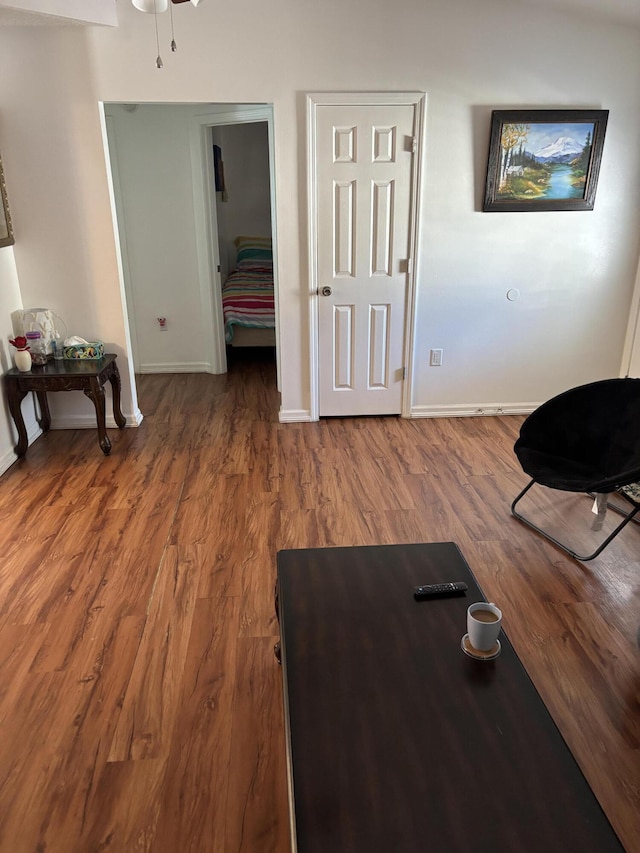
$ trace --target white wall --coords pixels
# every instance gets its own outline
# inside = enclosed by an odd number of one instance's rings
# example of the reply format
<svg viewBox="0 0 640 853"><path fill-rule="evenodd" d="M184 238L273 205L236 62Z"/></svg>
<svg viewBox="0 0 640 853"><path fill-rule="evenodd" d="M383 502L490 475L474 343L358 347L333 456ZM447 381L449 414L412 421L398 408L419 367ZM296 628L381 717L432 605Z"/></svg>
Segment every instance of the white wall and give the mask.
<svg viewBox="0 0 640 853"><path fill-rule="evenodd" d="M640 69L640 31L627 28L499 0L405 0L397 5L375 0L328 1L320 7L279 0L267 5L250 0L241 6L216 3L174 15L179 52L164 56L165 69L157 71L148 18L122 6L120 29L91 32L98 94L110 100L274 102L284 411L308 410L308 295L304 92L309 91L425 90L429 96L418 286L416 352L413 407L417 414L495 406L518 407L537 403L565 387L618 373L638 256L639 212L629 188L639 185L639 158L634 141L640 132L640 111L635 92ZM611 110L594 212L505 214L480 212L485 173L491 108L599 107ZM429 348L443 347L444 363L440 369L426 366ZM515 286L522 292L519 302L507 302L506 291ZM242 62L237 62L238 34L242 34Z"/></svg>
<svg viewBox="0 0 640 853"><path fill-rule="evenodd" d="M0 138L16 242L13 250L23 307L51 307L65 319L70 333L105 342L105 350L116 353L123 383L122 408L130 424L140 421L127 355L129 347L125 324L98 102L93 92L85 29L75 28L13 27L0 29L0 78L4 82L0 102ZM95 411L90 400L82 394L53 394L50 400L53 428L95 426ZM112 426L114 420L107 404L107 423Z"/></svg>
<svg viewBox="0 0 640 853"><path fill-rule="evenodd" d="M640 211L635 199L640 173L640 105L635 94L640 70L640 30L502 0L406 0L392 5L381 0L330 0L318 6L284 0L219 3L185 4L173 8L178 53L169 52L169 16L160 19L164 70L156 69L153 17L136 12L129 3L118 3L120 28L92 28L87 52L81 34L0 32L0 79L8 80L0 104L5 161L19 176L15 214L37 232L15 250L21 286L28 289L27 304L40 294L59 312L126 346L95 101L274 103L283 412L304 414L309 408L305 93L309 91L423 90L429 94L418 284L414 412L421 414L496 405L515 407L539 402L565 387L618 373L638 258ZM485 214L479 211L485 174L491 108L599 107L611 110L595 211L576 213ZM429 369L426 356L431 346L444 348L444 366ZM513 304L504 297L510 287L520 288L522 298Z"/></svg>
<svg viewBox="0 0 640 853"><path fill-rule="evenodd" d="M105 112L109 118L111 159L116 161L121 207L119 213L120 226L126 233L127 300L137 346L137 369L141 372L199 372L207 369L202 323L195 238L189 130L189 119L195 113L192 107L142 105L130 111L119 105L107 105ZM166 329L161 332L157 317L166 317Z"/></svg>

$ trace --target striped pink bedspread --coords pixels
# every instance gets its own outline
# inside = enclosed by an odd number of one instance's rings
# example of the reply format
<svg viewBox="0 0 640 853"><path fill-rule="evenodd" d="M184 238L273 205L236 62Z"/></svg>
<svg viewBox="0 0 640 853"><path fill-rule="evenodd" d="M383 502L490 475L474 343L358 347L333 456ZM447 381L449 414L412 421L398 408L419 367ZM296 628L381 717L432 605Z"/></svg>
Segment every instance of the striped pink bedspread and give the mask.
<svg viewBox="0 0 640 853"><path fill-rule="evenodd" d="M275 328L275 315L273 273L271 268L238 269L230 274L223 286L222 297L225 328L225 337L227 344L232 340L235 325L257 328Z"/></svg>

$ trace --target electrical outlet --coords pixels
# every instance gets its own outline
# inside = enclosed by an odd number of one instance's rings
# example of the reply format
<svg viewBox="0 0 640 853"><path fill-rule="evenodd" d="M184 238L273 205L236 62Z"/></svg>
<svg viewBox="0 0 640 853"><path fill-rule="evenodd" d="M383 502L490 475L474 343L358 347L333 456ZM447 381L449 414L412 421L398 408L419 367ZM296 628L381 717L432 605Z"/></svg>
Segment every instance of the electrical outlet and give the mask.
<svg viewBox="0 0 640 853"><path fill-rule="evenodd" d="M430 349L430 366L441 366L442 364L443 352L442 348Z"/></svg>

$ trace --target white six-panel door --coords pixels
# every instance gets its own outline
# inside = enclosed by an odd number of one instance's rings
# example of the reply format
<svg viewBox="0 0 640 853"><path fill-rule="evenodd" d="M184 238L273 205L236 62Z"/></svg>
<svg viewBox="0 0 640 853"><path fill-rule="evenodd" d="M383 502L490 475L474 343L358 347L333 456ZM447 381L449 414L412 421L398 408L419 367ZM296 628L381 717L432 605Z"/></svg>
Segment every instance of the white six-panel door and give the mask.
<svg viewBox="0 0 640 853"><path fill-rule="evenodd" d="M312 189L315 218L315 279L317 287L318 411L319 416L400 414L402 408L406 355L408 285L411 263L413 155L416 144L416 104L329 104L316 106L313 141L315 185Z"/></svg>

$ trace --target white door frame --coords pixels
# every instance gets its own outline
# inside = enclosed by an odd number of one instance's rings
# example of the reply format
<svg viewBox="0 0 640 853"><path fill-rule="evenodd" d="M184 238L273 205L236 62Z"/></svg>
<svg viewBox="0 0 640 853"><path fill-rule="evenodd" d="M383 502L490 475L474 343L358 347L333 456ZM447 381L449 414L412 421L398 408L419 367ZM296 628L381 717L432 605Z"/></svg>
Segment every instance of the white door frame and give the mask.
<svg viewBox="0 0 640 853"><path fill-rule="evenodd" d="M406 376L403 384L402 417L411 417L413 375L413 356L415 332L416 272L418 265L419 239L419 220L424 131L426 119L426 93L419 92L311 93L307 95L307 173L309 208L308 222L309 226L310 312L309 322L310 346L310 414L312 422L319 420L319 343L317 205L318 198L316 144L317 114L318 107L348 105L356 106L387 105L415 105L415 155L413 159L412 174L409 239L410 258L406 312L405 343L404 361L406 368Z"/></svg>
<svg viewBox="0 0 640 853"><path fill-rule="evenodd" d="M130 351L134 368L133 373L139 372L140 363L135 312L135 303L131 286L131 276L129 268L129 252L127 242L127 232L125 212L122 202L122 194L119 170L119 162L117 148L117 139L112 116L106 113L102 104L101 114L104 118L106 138L105 143L105 156L111 178L112 194L112 212L115 212L114 230L115 232L121 271L121 284L124 289L126 312L125 332L130 342Z"/></svg>
<svg viewBox="0 0 640 853"><path fill-rule="evenodd" d="M273 252L277 386L280 391L280 363L279 306L275 188L273 108L271 104L228 104L218 106L190 119L190 136L195 224L195 235L202 315L205 328L213 329L213 335L205 334L206 350L206 362L211 365L211 373L225 373L227 369L226 349L222 308L217 219L215 194L207 189L214 186L214 168L210 129L215 126L246 123L267 122L268 132L271 217Z"/></svg>

